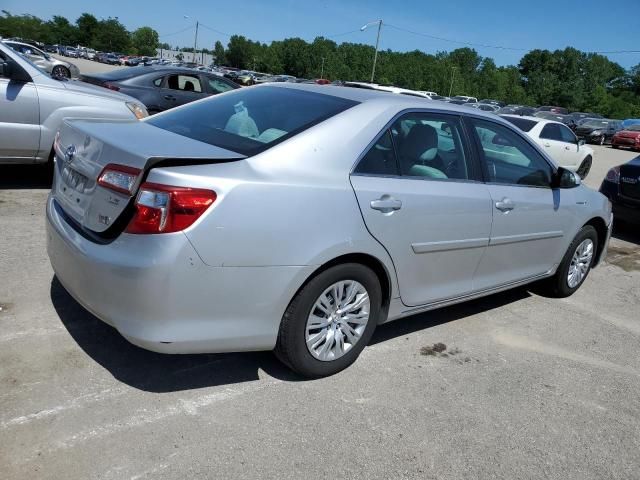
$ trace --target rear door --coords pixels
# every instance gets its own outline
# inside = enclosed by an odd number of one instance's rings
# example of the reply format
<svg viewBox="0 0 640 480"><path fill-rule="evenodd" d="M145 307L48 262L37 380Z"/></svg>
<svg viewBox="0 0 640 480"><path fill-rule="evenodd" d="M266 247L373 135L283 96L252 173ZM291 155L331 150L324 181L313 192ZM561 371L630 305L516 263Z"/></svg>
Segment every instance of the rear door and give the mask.
<svg viewBox="0 0 640 480"><path fill-rule="evenodd" d="M520 135L510 128L490 120L470 119L471 130L476 136L476 143L492 202L493 220L489 245L480 263L474 282L474 289L481 290L533 278L552 270L558 257L566 242L565 236L575 228L575 222L568 207L575 202L571 190L551 189L551 180L554 168L541 154Z"/></svg>
<svg viewBox="0 0 640 480"><path fill-rule="evenodd" d="M417 112L405 114L399 118L378 138L361 159L350 178L368 230L390 253L396 269L402 301L405 305L416 306L462 295L471 291L473 275L488 244L491 224L491 199L486 185L480 181L479 169L472 158L461 122L459 117L434 113Z"/></svg>
<svg viewBox="0 0 640 480"><path fill-rule="evenodd" d="M19 82L0 76L0 162L4 163L33 161L39 149L41 129L40 125L39 104L37 89L33 82ZM0 62L8 59L7 55L0 51Z"/></svg>
<svg viewBox="0 0 640 480"><path fill-rule="evenodd" d="M202 80L199 74L186 72L184 73L178 73L167 75L164 79L160 90L161 98L160 100L162 109L165 110L191 102L208 96L204 88Z"/></svg>

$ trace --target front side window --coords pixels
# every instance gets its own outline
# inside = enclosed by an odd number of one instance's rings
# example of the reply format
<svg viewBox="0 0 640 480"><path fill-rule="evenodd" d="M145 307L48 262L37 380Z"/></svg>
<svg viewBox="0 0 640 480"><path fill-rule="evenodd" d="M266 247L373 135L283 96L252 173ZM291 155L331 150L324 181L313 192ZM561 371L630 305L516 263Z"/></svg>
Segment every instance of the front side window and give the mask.
<svg viewBox="0 0 640 480"><path fill-rule="evenodd" d="M500 124L478 119L471 119L480 147L481 157L489 182L495 183L550 188L551 178L553 170L550 164L527 142L521 137L510 129Z"/></svg>
<svg viewBox="0 0 640 480"><path fill-rule="evenodd" d="M461 123L458 117L433 113L409 113L399 118L390 128L394 139L401 175L444 180L449 179L466 180L471 178L468 157L463 148Z"/></svg>
<svg viewBox="0 0 640 480"><path fill-rule="evenodd" d="M168 76L167 81L167 85L169 89L176 90L196 92L202 92L200 80L197 76L177 74Z"/></svg>
<svg viewBox="0 0 640 480"><path fill-rule="evenodd" d="M577 140L575 134L567 127L563 125L559 125L562 141L568 143L577 143Z"/></svg>

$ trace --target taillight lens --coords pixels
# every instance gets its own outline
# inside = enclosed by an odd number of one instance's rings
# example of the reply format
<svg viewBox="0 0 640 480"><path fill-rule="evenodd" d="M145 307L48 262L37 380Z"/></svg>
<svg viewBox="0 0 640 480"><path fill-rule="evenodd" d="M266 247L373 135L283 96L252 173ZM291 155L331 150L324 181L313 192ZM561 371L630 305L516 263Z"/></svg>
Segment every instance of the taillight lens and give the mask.
<svg viewBox="0 0 640 480"><path fill-rule="evenodd" d="M619 173L620 169L619 167L616 167L612 168L608 171L606 176L606 180L613 183L619 183Z"/></svg>
<svg viewBox="0 0 640 480"><path fill-rule="evenodd" d="M136 168L115 164L109 164L104 167L98 178L98 184L102 186L123 194L133 195L136 183L141 172L141 170Z"/></svg>
<svg viewBox="0 0 640 480"><path fill-rule="evenodd" d="M216 193L210 190L162 185L151 183L144 183L140 188L135 204L136 212L126 229L126 233L137 234L150 234L169 233L181 231L192 225L216 200Z"/></svg>

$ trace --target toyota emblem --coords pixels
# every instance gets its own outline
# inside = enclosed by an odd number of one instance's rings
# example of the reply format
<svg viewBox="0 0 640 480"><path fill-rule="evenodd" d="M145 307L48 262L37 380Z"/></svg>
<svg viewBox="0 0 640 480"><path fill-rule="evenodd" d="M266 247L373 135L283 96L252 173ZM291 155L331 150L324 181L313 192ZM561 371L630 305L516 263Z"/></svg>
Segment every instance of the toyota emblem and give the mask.
<svg viewBox="0 0 640 480"><path fill-rule="evenodd" d="M76 153L76 149L75 145L71 144L65 151L64 158L65 163L70 164L73 160Z"/></svg>

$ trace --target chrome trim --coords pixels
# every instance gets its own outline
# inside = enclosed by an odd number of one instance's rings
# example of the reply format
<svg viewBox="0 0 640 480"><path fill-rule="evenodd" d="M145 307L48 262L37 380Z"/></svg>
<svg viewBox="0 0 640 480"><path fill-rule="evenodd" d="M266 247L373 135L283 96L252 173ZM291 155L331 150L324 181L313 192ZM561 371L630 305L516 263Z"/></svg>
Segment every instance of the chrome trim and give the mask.
<svg viewBox="0 0 640 480"><path fill-rule="evenodd" d="M489 238L479 238L475 239L471 239L447 241L443 241L419 243L414 243L410 245L414 253L418 254L436 252L457 250L471 248L477 248L486 247L489 243Z"/></svg>
<svg viewBox="0 0 640 480"><path fill-rule="evenodd" d="M499 286L465 294L461 296L440 300L420 306L411 308L403 311L391 320L399 319L408 316L460 303L503 291L534 282L553 275L553 269L544 273L532 276L521 280L500 285Z"/></svg>
<svg viewBox="0 0 640 480"><path fill-rule="evenodd" d="M551 231L549 232L541 232L528 234L524 234L504 236L492 237L489 242L490 246L498 245L502 245L538 240L546 239L563 237L564 233L561 231Z"/></svg>

